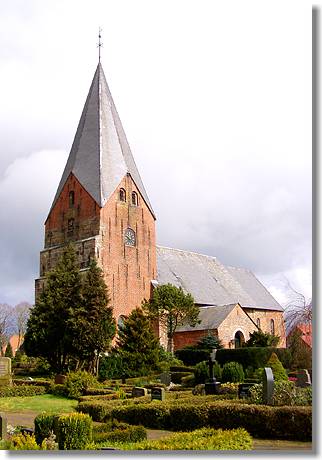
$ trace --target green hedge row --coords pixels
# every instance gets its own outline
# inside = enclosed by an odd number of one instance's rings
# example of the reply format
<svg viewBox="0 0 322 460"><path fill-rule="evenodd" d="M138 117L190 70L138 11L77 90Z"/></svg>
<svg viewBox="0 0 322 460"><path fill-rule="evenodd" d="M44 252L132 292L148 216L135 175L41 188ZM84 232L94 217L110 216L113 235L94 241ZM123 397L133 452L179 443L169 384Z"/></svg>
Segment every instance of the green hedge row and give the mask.
<svg viewBox="0 0 322 460"><path fill-rule="evenodd" d="M106 441L113 442L136 442L144 440L147 438L147 434L146 430L143 426L139 425L132 425L125 423L114 421L111 423L102 424L102 426L94 426L93 433L93 438L94 442L101 443Z"/></svg>
<svg viewBox="0 0 322 460"><path fill-rule="evenodd" d="M13 384L17 386L25 385L34 386L44 386L47 388L49 388L52 383L52 381L50 380L45 380L35 379L31 381L32 380L20 379L13 379Z"/></svg>
<svg viewBox="0 0 322 460"><path fill-rule="evenodd" d="M89 413L95 420L106 420L114 418L127 423L136 424L138 420L146 427L158 429L167 429L177 431L188 431L208 426L214 428L228 429L233 428L244 428L251 434L256 437L282 439L290 439L310 441L312 433L312 409L308 407L275 407L245 404L236 401L211 401L207 396L203 403L203 397L195 397L191 400L179 400L167 401L160 403L159 401L142 404L133 404L125 406L119 405L109 406L102 404L80 404L82 411Z"/></svg>
<svg viewBox="0 0 322 460"><path fill-rule="evenodd" d="M243 366L244 370L251 366L254 370L261 367L264 367L273 352L277 354L278 358L286 369L290 368L291 362L291 355L290 350L285 348L263 347L242 347L244 348L228 349L220 349L217 351L216 358L217 362L222 366L228 362L234 361L239 363Z"/></svg>
<svg viewBox="0 0 322 460"><path fill-rule="evenodd" d="M183 349L176 350L175 353L176 358L180 359L184 364L189 366L193 366L199 363L200 362L208 360L209 356L209 352L208 350L196 349L187 349L183 348Z"/></svg>
<svg viewBox="0 0 322 460"><path fill-rule="evenodd" d="M105 395L110 395L114 393L115 391L115 390L103 388L87 388L89 389L85 389L83 393L84 396L88 396Z"/></svg>
<svg viewBox="0 0 322 460"><path fill-rule="evenodd" d="M190 372L171 372L171 382L173 382L175 384L181 384L182 378L193 374Z"/></svg>
<svg viewBox="0 0 322 460"><path fill-rule="evenodd" d="M37 444L41 444L43 440L49 436L52 431L56 435L56 439L60 450L82 450L92 439L92 418L87 414L77 413L73 413L65 415L50 414L42 413L36 417L34 421L35 427L35 436Z"/></svg>
<svg viewBox="0 0 322 460"><path fill-rule="evenodd" d="M9 397L28 396L32 396L39 395L43 394L47 392L47 388L44 386L18 385L20 386L4 387L0 387L0 397Z"/></svg>
<svg viewBox="0 0 322 460"><path fill-rule="evenodd" d="M225 450L229 451L234 450L252 450L252 438L246 430L242 429L229 430L225 431L221 430L216 430L209 428L204 428L188 433L177 433L168 438L164 439L138 442L140 443L123 445L119 448L126 450Z"/></svg>

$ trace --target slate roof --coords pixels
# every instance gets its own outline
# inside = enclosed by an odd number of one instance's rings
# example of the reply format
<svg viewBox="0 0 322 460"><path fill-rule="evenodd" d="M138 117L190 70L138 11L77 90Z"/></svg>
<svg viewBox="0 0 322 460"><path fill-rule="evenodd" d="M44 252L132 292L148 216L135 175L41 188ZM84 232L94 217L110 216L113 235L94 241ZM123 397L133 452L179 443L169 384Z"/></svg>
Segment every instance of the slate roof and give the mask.
<svg viewBox="0 0 322 460"><path fill-rule="evenodd" d="M197 305L211 305L220 306L239 303L243 307L280 311L284 310L279 304L259 281L251 271L242 268L230 267L224 266L217 258L201 254L175 249L157 246L157 280L159 284L165 284L170 283L192 294Z"/></svg>
<svg viewBox="0 0 322 460"><path fill-rule="evenodd" d="M79 181L100 207L103 207L124 176L129 173L135 183L152 214L154 213L133 157L105 77L101 63L99 63L96 70L83 110L68 159L52 205L54 206L70 173L74 174Z"/></svg>
<svg viewBox="0 0 322 460"><path fill-rule="evenodd" d="M204 330L208 330L217 329L224 320L236 306L236 302L232 304L219 306L209 306L200 308L199 317L200 323L193 327L188 325L178 326L175 332L182 332Z"/></svg>

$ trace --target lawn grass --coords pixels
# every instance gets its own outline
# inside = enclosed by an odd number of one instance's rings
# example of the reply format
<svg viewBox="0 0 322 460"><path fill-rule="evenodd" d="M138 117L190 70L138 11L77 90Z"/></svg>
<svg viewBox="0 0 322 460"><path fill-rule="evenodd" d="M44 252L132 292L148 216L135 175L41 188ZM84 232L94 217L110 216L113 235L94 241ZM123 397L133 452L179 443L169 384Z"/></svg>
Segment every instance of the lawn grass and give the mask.
<svg viewBox="0 0 322 460"><path fill-rule="evenodd" d="M74 411L78 403L77 400L65 398L65 397L48 394L43 395L23 397L8 397L0 398L0 411L11 412L20 412L29 411L40 412L44 411L53 413L57 412L61 413Z"/></svg>

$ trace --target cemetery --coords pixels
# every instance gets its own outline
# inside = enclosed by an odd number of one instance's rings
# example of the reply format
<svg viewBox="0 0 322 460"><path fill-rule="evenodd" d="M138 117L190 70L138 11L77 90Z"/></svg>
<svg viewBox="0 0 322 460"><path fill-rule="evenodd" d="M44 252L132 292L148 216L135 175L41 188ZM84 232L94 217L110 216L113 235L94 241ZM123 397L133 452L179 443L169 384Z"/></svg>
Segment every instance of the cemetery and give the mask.
<svg viewBox="0 0 322 460"><path fill-rule="evenodd" d="M0 358L0 423L1 449L18 450L178 450L253 450L262 442L297 442L310 449L312 437L312 389L310 372L304 369L298 370L289 378L286 370L274 351L270 350L269 359L258 368L251 371L237 361L223 362L223 356L235 354L238 360L244 352L237 350L213 350L208 353L208 359L190 366L178 360L162 372L153 372L149 375L136 377L124 377L120 379L98 379L85 371L71 372L63 376L50 375L39 377L16 376L12 371L10 358ZM44 407L34 412L33 422L26 425L18 423L14 427L10 422L10 410L3 411L1 401L6 401L10 397L11 402L22 400L44 400ZM46 403L51 399L69 403L73 406L58 409ZM250 356L245 347L244 355Z"/></svg>

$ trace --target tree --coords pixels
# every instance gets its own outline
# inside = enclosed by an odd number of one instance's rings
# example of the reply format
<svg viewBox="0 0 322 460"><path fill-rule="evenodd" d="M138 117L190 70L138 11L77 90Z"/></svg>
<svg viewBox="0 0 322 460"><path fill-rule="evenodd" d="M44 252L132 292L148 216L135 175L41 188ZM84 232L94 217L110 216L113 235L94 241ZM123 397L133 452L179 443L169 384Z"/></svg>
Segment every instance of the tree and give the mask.
<svg viewBox="0 0 322 460"><path fill-rule="evenodd" d="M292 361L291 365L292 369L312 369L312 350L302 339L302 333L299 329L295 328L290 334L288 338L288 347L291 353Z"/></svg>
<svg viewBox="0 0 322 460"><path fill-rule="evenodd" d="M76 262L76 256L72 246L68 246L57 265L55 269L50 272L47 277L46 284L43 291L39 296L34 307L32 309L27 324L27 330L25 335L24 346L27 355L37 357L43 357L47 359L51 367L55 372L62 373L70 369L72 359L77 355L79 343L78 341L79 329L76 320L79 311L82 307L81 286L81 277Z"/></svg>
<svg viewBox="0 0 322 460"><path fill-rule="evenodd" d="M133 375L136 374L143 375L152 370L157 368L159 357L159 342L157 338L153 333L149 319L145 315L141 308L135 308L125 320L123 326L119 330L119 335L117 341L117 350L127 367Z"/></svg>
<svg viewBox="0 0 322 460"><path fill-rule="evenodd" d="M211 351L213 349L219 349L223 348L223 346L218 336L212 334L211 335L210 330L207 335L203 337L198 341L196 346L197 348Z"/></svg>
<svg viewBox="0 0 322 460"><path fill-rule="evenodd" d="M102 270L97 266L97 262L93 259L85 276L82 287L82 308L79 312L77 318L77 323L79 332L78 339L79 344L78 349L78 356L88 370L97 369L97 364L100 354L108 350L116 331L116 325L113 316L112 308L108 306L110 301L107 288L103 278Z"/></svg>
<svg viewBox="0 0 322 460"><path fill-rule="evenodd" d="M27 327L27 323L29 316L31 305L27 302L21 302L15 306L14 309L13 314L15 319L16 327L16 331L18 335L18 341L17 348L19 348L22 343Z"/></svg>
<svg viewBox="0 0 322 460"><path fill-rule="evenodd" d="M12 319L13 314L11 305L5 304L0 304L0 351L1 355L3 355L3 351L5 344L7 341L10 334L9 332L10 330Z"/></svg>
<svg viewBox="0 0 322 460"><path fill-rule="evenodd" d="M6 347L5 354L4 356L6 357L13 358L13 352L12 347L10 343L11 342L8 342Z"/></svg>
<svg viewBox="0 0 322 460"><path fill-rule="evenodd" d="M278 345L280 338L279 336L273 335L268 333L264 333L264 332L260 330L256 331L256 330L252 333L250 333L250 337L248 341L244 343L246 347L274 347Z"/></svg>
<svg viewBox="0 0 322 460"><path fill-rule="evenodd" d="M272 353L268 361L267 362L265 367L270 367L272 370L275 382L276 381L285 380L289 380L286 372L281 362L276 354L277 353Z"/></svg>
<svg viewBox="0 0 322 460"><path fill-rule="evenodd" d="M168 343L167 350L173 353L174 345L173 340L175 332L178 326L188 324L193 327L199 323L198 317L199 313L199 308L194 304L194 300L191 294L185 294L181 287L178 288L170 284L158 286L154 289L152 299L144 302L143 307L150 319L159 321L157 322L167 330Z"/></svg>
<svg viewBox="0 0 322 460"><path fill-rule="evenodd" d="M299 324L312 324L312 299L307 299L303 294L298 292L291 286L290 282L286 279L286 289L289 293L290 300L285 307L285 314L286 330L288 334Z"/></svg>

